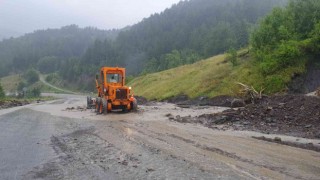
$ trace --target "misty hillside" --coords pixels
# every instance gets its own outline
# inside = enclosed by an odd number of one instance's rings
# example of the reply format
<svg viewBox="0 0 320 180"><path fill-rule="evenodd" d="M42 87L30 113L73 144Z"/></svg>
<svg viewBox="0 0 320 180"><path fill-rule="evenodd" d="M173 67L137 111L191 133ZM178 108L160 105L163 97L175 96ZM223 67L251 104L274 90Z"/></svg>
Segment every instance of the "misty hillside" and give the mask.
<svg viewBox="0 0 320 180"><path fill-rule="evenodd" d="M8 29L1 27L0 30L0 41L3 41L1 40L8 38L6 37L10 37L14 36L12 37L17 37L23 34L23 33L9 29Z"/></svg>
<svg viewBox="0 0 320 180"><path fill-rule="evenodd" d="M4 39L3 41L0 41L0 77L11 72L16 73L22 72L32 67L37 68L37 64L41 59L50 57L56 60L55 64L59 63L71 57L80 57L94 41L98 39L115 39L119 31L113 30L107 31L89 27L87 28L80 28L74 24L57 29L39 30L17 38Z"/></svg>
<svg viewBox="0 0 320 180"><path fill-rule="evenodd" d="M191 64L202 59L230 50L248 46L250 30L256 25L258 21L271 11L273 7L286 5L286 0L215 0L191 0L182 1L159 14L155 14L135 25L121 31L103 31L91 28L81 29L74 25L55 30L42 30L17 38L1 41L0 46L1 76L11 73L22 72L33 67L43 73L57 73L64 80L77 86L81 83L81 89L94 89L92 78L101 66L126 66L128 75L135 75L165 70L186 64Z"/></svg>
<svg viewBox="0 0 320 180"><path fill-rule="evenodd" d="M91 48L84 58L84 63L97 65L102 64L117 64L127 66L129 74L136 74L143 71L150 72L163 70L186 64L192 63L200 59L209 57L224 52L230 48L238 48L248 46L249 32L259 19L266 15L273 7L283 5L288 1L284 0L223 0L190 0L188 1L183 1L159 14L155 14L130 28L130 30L121 32L115 42L112 43L113 51L108 53L110 42L102 42ZM117 54L121 54L121 61L111 62L110 61L119 59Z"/></svg>

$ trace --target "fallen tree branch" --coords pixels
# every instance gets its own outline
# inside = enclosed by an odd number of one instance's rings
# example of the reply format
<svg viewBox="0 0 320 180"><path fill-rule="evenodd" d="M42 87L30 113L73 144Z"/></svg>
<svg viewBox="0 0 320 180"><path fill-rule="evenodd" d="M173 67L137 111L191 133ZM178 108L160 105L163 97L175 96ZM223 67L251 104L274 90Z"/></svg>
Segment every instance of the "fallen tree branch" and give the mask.
<svg viewBox="0 0 320 180"><path fill-rule="evenodd" d="M249 86L243 83L237 82L238 85L242 86L243 89L239 92L245 97L245 99L249 100L250 99L253 104L254 104L254 103L257 99L261 99L262 98L264 89L262 87L259 92L252 86Z"/></svg>

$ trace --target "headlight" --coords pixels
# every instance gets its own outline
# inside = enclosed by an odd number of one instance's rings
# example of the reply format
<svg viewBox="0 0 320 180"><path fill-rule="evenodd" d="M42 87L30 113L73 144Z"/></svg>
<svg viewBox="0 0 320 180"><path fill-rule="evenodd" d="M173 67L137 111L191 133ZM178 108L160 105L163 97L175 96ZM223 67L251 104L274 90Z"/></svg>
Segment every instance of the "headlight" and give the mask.
<svg viewBox="0 0 320 180"><path fill-rule="evenodd" d="M107 90L106 89L105 87L104 90L105 94Z"/></svg>
<svg viewBox="0 0 320 180"><path fill-rule="evenodd" d="M129 87L129 90L131 90L131 87Z"/></svg>

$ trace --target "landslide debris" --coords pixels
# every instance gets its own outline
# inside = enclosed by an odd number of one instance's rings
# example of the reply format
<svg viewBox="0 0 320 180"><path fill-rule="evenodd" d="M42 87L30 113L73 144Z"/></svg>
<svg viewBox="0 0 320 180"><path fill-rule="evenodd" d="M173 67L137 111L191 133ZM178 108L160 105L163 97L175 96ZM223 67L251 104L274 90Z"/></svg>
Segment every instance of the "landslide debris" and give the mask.
<svg viewBox="0 0 320 180"><path fill-rule="evenodd" d="M178 116L176 117L170 117L171 120L184 123L199 123L211 128L216 128L217 125L224 125L224 128L238 130L249 130L261 132L269 134L282 134L308 138L320 139L320 98L302 95L282 95L278 96L264 97L254 104L249 104L244 107L226 110L220 113L212 114L205 114L195 117L189 117L191 116L183 117Z"/></svg>
<svg viewBox="0 0 320 180"><path fill-rule="evenodd" d="M187 95L178 95L180 96L173 97L168 99L167 102L169 103L173 103L180 107L187 108L191 106L214 106L227 107L231 107L232 103L235 99L234 97L230 96L217 96L212 98L204 97L205 96L194 99L190 99Z"/></svg>
<svg viewBox="0 0 320 180"><path fill-rule="evenodd" d="M138 105L151 106L155 104L155 101L150 101L144 97L140 96L133 96L136 98Z"/></svg>

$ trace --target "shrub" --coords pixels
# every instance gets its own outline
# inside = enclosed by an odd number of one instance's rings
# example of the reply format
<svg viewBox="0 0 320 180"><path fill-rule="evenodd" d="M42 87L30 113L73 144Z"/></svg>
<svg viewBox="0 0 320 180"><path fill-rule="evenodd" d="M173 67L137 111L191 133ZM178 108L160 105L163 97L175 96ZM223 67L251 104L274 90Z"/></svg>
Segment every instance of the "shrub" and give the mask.
<svg viewBox="0 0 320 180"><path fill-rule="evenodd" d="M27 97L40 97L41 93L40 88L34 88L31 90L27 91Z"/></svg>
<svg viewBox="0 0 320 180"><path fill-rule="evenodd" d="M20 92L24 89L22 88L25 88L27 85L24 81L20 81L17 87L17 91Z"/></svg>
<svg viewBox="0 0 320 180"><path fill-rule="evenodd" d="M39 81L39 74L33 69L28 70L25 74L25 78L29 84L32 84L38 81Z"/></svg>
<svg viewBox="0 0 320 180"><path fill-rule="evenodd" d="M272 93L279 92L285 89L286 87L286 85L282 77L277 75L272 75L274 76L268 76L266 79L265 86L266 90L268 93Z"/></svg>
<svg viewBox="0 0 320 180"><path fill-rule="evenodd" d="M3 99L5 96L4 90L3 89L0 83L0 99Z"/></svg>
<svg viewBox="0 0 320 180"><path fill-rule="evenodd" d="M299 43L295 41L287 41L289 42L284 42L280 44L278 48L275 50L274 55L274 59L277 59L277 63L278 63L280 68L284 68L295 64L302 54L299 49Z"/></svg>
<svg viewBox="0 0 320 180"><path fill-rule="evenodd" d="M230 48L232 49L229 49L228 53L227 58L231 63L233 67L238 65L237 52L234 48Z"/></svg>

